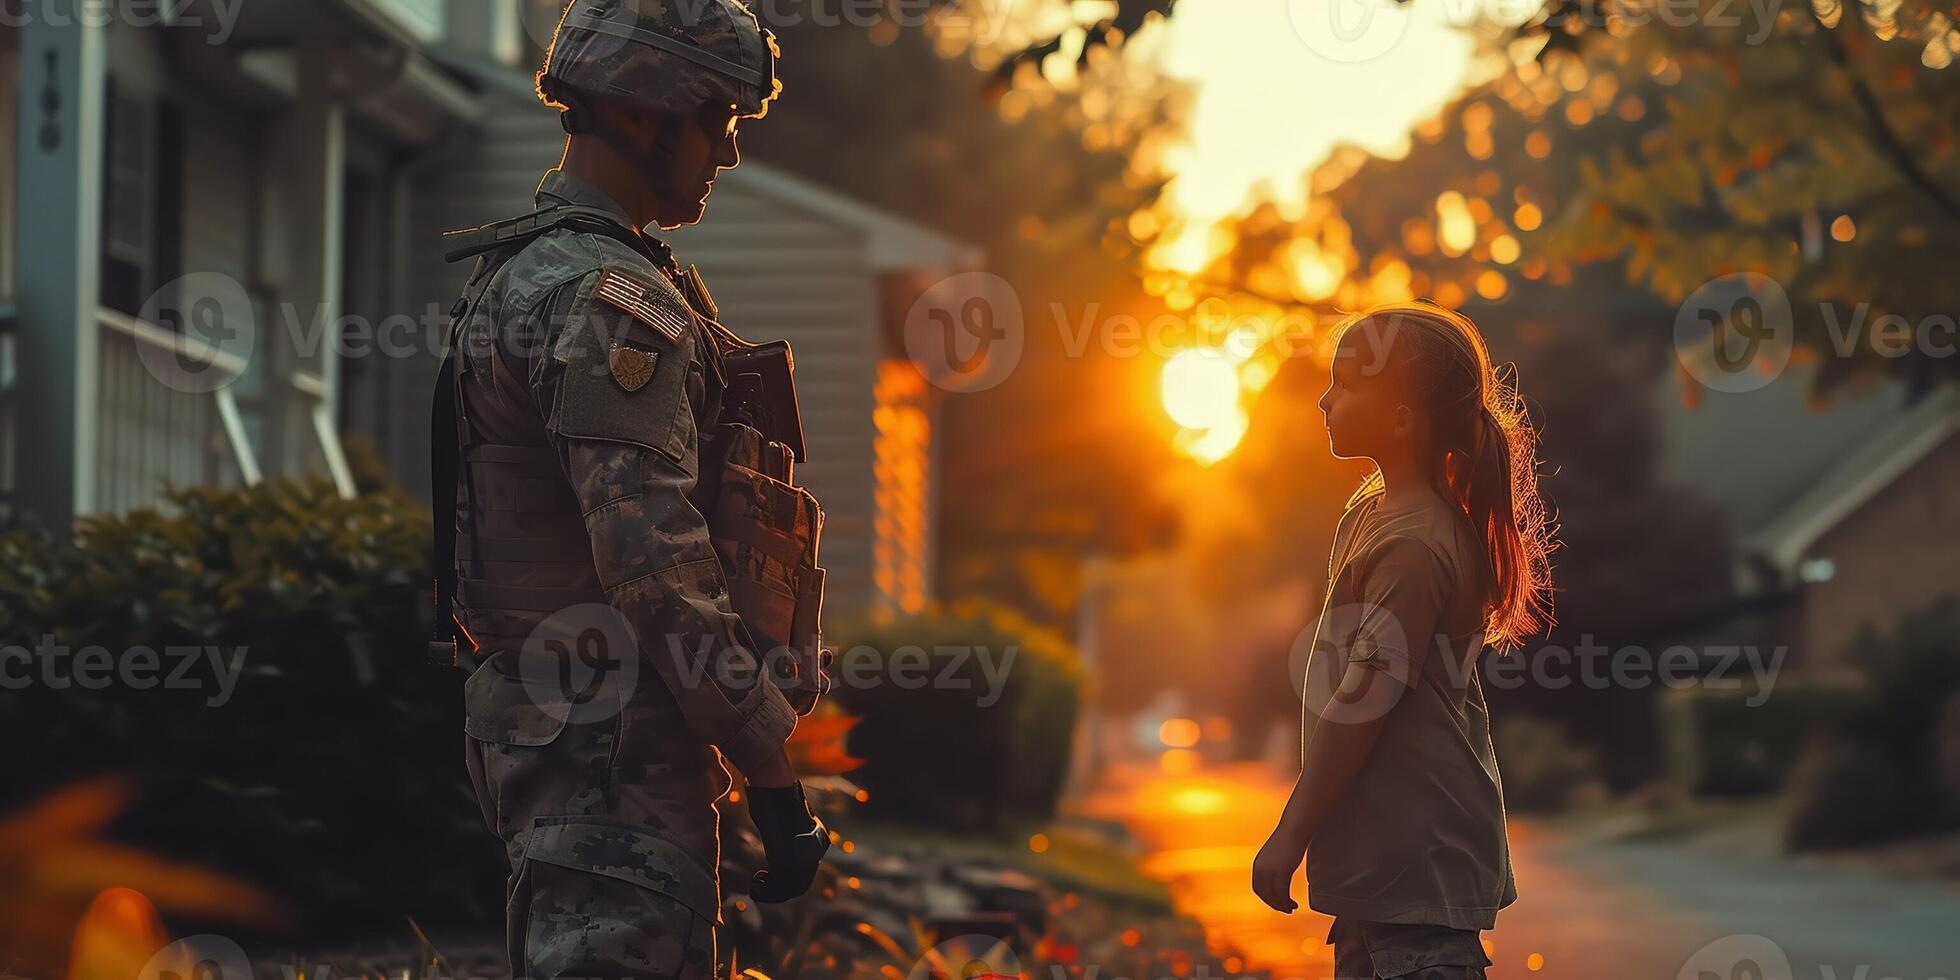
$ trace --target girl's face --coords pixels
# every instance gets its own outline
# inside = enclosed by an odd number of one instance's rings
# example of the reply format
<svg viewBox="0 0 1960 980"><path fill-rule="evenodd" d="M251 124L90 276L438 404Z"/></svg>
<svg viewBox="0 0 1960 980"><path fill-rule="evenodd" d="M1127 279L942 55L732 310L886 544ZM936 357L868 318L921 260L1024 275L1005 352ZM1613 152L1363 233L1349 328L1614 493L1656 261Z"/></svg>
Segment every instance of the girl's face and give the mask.
<svg viewBox="0 0 1960 980"><path fill-rule="evenodd" d="M1346 330L1337 346L1330 371L1330 384L1318 403L1327 423L1331 452L1338 458L1370 458L1379 462L1383 455L1395 453L1408 444L1415 420L1404 396L1407 368L1402 359L1390 359L1392 335L1366 320Z"/></svg>

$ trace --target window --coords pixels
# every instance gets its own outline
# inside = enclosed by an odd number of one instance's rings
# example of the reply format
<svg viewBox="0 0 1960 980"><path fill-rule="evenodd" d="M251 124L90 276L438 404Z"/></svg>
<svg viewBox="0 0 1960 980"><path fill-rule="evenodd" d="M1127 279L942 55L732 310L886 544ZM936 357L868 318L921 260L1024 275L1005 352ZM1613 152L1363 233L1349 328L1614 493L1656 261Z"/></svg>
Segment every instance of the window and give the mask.
<svg viewBox="0 0 1960 980"><path fill-rule="evenodd" d="M100 297L103 306L137 316L155 291L178 277L181 258L184 153L181 115L174 107L123 91L111 81L106 99L104 155L102 259Z"/></svg>
<svg viewBox="0 0 1960 980"><path fill-rule="evenodd" d="M15 296L15 270L16 186L15 165L18 127L16 117L20 77L19 54L19 27L0 25L0 97L0 132L0 303L11 303ZM19 23L9 18L9 24Z"/></svg>

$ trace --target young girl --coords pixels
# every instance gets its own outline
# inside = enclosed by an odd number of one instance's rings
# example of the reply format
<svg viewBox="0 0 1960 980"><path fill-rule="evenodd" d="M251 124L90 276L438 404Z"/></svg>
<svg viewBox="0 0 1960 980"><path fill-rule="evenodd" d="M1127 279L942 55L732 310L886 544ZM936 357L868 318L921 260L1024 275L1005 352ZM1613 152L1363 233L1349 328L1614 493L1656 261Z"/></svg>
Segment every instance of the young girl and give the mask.
<svg viewBox="0 0 1960 980"><path fill-rule="evenodd" d="M1336 530L1325 609L1318 623L1304 707L1303 769L1276 828L1253 862L1252 889L1270 907L1291 913L1290 879L1307 854L1309 906L1336 918L1329 936L1339 980L1482 978L1489 963L1478 936L1515 897L1505 830L1501 787L1476 665L1483 646L1510 647L1549 624L1549 534L1536 486L1535 439L1515 390L1495 374L1482 338L1469 318L1421 301L1378 308L1348 320L1339 335L1328 390L1320 400L1335 457L1372 459L1377 468L1353 496Z"/></svg>

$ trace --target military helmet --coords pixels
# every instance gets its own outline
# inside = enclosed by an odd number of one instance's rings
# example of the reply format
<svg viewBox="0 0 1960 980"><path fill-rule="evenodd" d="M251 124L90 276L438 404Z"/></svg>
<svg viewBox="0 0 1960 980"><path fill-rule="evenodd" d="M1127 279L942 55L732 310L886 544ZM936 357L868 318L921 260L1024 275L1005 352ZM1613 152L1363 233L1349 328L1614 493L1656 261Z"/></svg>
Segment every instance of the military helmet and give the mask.
<svg viewBox="0 0 1960 980"><path fill-rule="evenodd" d="M671 115L685 115L709 104L732 106L738 116L760 116L781 87L775 76L775 60L779 53L773 36L739 0L573 0L561 19L543 69L538 74L538 92L547 105L566 111L576 94L623 99L639 108Z"/></svg>

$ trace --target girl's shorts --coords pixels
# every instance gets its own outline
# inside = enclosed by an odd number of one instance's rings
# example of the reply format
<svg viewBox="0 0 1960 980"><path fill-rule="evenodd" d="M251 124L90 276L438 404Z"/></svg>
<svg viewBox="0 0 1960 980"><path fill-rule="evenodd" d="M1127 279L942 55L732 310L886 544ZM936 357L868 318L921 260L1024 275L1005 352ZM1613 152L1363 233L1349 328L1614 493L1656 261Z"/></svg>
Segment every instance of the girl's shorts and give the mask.
<svg viewBox="0 0 1960 980"><path fill-rule="evenodd" d="M1490 961L1484 952L1479 932L1428 924L1394 924L1337 918L1330 929L1327 942L1335 947L1334 963L1336 980L1484 980Z"/></svg>

